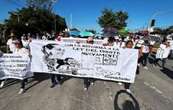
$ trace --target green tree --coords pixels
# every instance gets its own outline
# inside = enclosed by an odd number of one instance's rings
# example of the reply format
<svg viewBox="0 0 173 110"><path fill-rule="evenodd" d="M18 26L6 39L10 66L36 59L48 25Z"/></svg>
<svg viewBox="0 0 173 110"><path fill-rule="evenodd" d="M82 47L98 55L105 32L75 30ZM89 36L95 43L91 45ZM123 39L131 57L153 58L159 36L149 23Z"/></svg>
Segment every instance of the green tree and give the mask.
<svg viewBox="0 0 173 110"><path fill-rule="evenodd" d="M115 27L116 25L116 18L114 12L110 9L105 9L102 11L102 15L98 18L98 22L99 24L102 28L111 27Z"/></svg>
<svg viewBox="0 0 173 110"><path fill-rule="evenodd" d="M102 11L102 15L98 18L98 21L99 25L103 28L109 27L113 27L117 29L118 30L119 30L127 26L127 23L126 22L128 18L128 13L126 12L120 11L114 12L110 9L105 9Z"/></svg>
<svg viewBox="0 0 173 110"><path fill-rule="evenodd" d="M115 18L116 26L115 26L118 30L122 29L127 26L126 20L128 19L128 13L127 12L119 11L115 13Z"/></svg>
<svg viewBox="0 0 173 110"><path fill-rule="evenodd" d="M30 7L37 8L41 8L45 9L52 10L53 4L58 0L26 0L27 5Z"/></svg>
<svg viewBox="0 0 173 110"><path fill-rule="evenodd" d="M121 28L123 29L118 30L118 34L122 37L126 37L128 35L129 31L129 30L125 28Z"/></svg>
<svg viewBox="0 0 173 110"><path fill-rule="evenodd" d="M128 17L128 13L126 12L121 11L113 12L113 10L109 9L105 9L102 11L102 15L98 18L98 23L103 29L104 35L108 36L112 36L116 34L118 30L119 32L120 30L125 28L127 25L126 20L127 22Z"/></svg>
<svg viewBox="0 0 173 110"><path fill-rule="evenodd" d="M51 11L54 4L55 2L56 4L57 0L5 0L3 1L8 1L9 3L14 4L21 7L22 6L26 5L27 7L38 8L46 9Z"/></svg>
<svg viewBox="0 0 173 110"><path fill-rule="evenodd" d="M40 33L45 31L48 32L53 32L51 31L55 30L55 23L56 25L56 32L58 32L62 31L67 27L66 24L65 19L59 16L60 15L55 15L55 14L50 12L49 10L45 9L35 9L31 7L26 8L18 9L17 11L13 12L9 12L10 16L5 22L8 28L8 32L9 34L10 30L14 30L16 34L21 35L23 33L29 33L27 32L34 33Z"/></svg>

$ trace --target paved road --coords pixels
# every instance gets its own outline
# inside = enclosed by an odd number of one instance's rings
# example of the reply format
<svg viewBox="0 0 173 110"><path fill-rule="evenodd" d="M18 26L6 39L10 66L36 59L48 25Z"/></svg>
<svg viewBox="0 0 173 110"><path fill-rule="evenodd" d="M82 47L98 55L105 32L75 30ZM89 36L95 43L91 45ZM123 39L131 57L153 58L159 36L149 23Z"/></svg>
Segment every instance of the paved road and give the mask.
<svg viewBox="0 0 173 110"><path fill-rule="evenodd" d="M0 90L0 110L173 110L173 85L172 87L173 81L173 60L168 60L166 67L169 68L165 71L161 71L160 68L149 65L149 70L146 70L140 67L140 74L137 76L135 84L131 85L132 94L129 94L123 91L123 87L114 82L96 81L94 85L90 87L88 91L83 91L83 79L78 79L72 78L65 81L62 86L51 89L50 86L50 81L47 76L44 75L40 78L35 78L38 80L30 80L27 86L27 92L21 95L17 94L20 86L19 82L14 81L10 81L10 83L4 88Z"/></svg>

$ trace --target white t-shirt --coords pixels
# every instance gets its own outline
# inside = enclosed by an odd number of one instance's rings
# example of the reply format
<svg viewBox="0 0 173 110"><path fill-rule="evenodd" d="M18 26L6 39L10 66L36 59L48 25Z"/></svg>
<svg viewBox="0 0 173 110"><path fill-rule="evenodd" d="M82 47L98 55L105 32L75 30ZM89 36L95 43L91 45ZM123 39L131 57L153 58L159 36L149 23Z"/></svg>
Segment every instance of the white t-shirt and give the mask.
<svg viewBox="0 0 173 110"><path fill-rule="evenodd" d="M29 51L28 50L24 48L18 49L16 48L14 52L14 54L21 55L19 56L29 57Z"/></svg>
<svg viewBox="0 0 173 110"><path fill-rule="evenodd" d="M163 58L168 58L168 57L170 53L171 48L169 47L165 48L164 47Z"/></svg>
<svg viewBox="0 0 173 110"><path fill-rule="evenodd" d="M16 48L14 42L15 41L10 38L7 42L7 46L8 45L11 52L13 53L14 52Z"/></svg>
<svg viewBox="0 0 173 110"><path fill-rule="evenodd" d="M121 48L124 48L125 46L125 42L121 42L120 45Z"/></svg>
<svg viewBox="0 0 173 110"><path fill-rule="evenodd" d="M163 49L167 48L166 47L166 45L162 44L160 44L160 48Z"/></svg>
<svg viewBox="0 0 173 110"><path fill-rule="evenodd" d="M142 53L149 53L149 46L142 45Z"/></svg>
<svg viewBox="0 0 173 110"><path fill-rule="evenodd" d="M120 48L120 42L117 43L116 41L114 44L114 47L119 48Z"/></svg>
<svg viewBox="0 0 173 110"><path fill-rule="evenodd" d="M22 43L25 48L29 48L29 43L31 43L27 40L22 40Z"/></svg>
<svg viewBox="0 0 173 110"><path fill-rule="evenodd" d="M103 44L108 44L108 38L107 37L103 39L102 44L105 45Z"/></svg>
<svg viewBox="0 0 173 110"><path fill-rule="evenodd" d="M42 40L47 40L47 38L44 34L42 37Z"/></svg>

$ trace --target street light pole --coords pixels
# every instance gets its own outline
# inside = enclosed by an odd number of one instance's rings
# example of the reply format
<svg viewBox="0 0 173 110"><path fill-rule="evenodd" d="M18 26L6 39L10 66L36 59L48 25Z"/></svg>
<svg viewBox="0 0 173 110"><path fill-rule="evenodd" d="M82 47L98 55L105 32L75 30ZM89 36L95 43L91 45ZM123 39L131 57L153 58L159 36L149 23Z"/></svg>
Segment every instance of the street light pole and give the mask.
<svg viewBox="0 0 173 110"><path fill-rule="evenodd" d="M153 20L156 16L168 13L172 13L173 11L173 10L169 11L159 11L155 12L149 20L148 26L148 30L151 28L150 25L152 21L152 18Z"/></svg>

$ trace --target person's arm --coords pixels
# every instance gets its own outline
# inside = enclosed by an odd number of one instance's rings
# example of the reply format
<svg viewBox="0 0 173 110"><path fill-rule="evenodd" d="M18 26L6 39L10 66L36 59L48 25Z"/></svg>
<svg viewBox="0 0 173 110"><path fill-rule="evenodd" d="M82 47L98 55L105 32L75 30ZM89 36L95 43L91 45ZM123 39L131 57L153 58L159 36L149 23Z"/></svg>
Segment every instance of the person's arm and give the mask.
<svg viewBox="0 0 173 110"><path fill-rule="evenodd" d="M0 58L3 54L3 53L0 49Z"/></svg>
<svg viewBox="0 0 173 110"><path fill-rule="evenodd" d="M138 57L141 58L139 57L143 56L142 51L142 47L141 49L140 47L139 51L138 55L139 53Z"/></svg>
<svg viewBox="0 0 173 110"><path fill-rule="evenodd" d="M9 39L7 42L6 52L9 53L10 47L9 49L10 42L9 44Z"/></svg>

